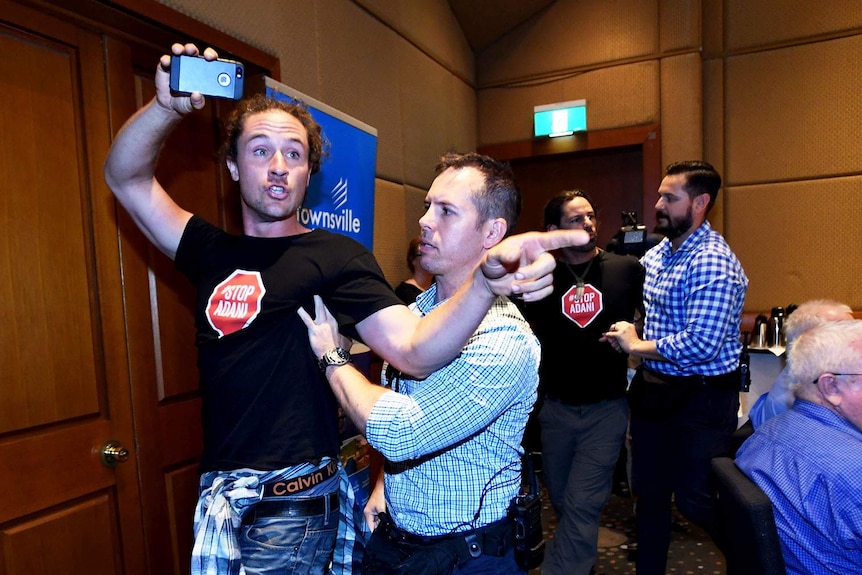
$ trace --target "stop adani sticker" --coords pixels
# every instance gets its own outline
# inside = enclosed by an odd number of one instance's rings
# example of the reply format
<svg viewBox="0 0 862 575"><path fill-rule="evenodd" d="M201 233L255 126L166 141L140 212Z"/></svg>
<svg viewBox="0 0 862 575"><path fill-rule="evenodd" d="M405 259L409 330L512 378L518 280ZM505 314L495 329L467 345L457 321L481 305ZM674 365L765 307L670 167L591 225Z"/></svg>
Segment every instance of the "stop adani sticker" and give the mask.
<svg viewBox="0 0 862 575"><path fill-rule="evenodd" d="M265 290L260 273L256 271L236 270L227 278L215 287L208 301L206 316L213 329L218 333L220 338L238 331L250 325L259 314Z"/></svg>
<svg viewBox="0 0 862 575"><path fill-rule="evenodd" d="M577 286L573 285L562 297L562 313L581 328L584 328L592 322L599 315L603 308L603 301L602 294L592 284L586 284L583 288L583 292L578 298Z"/></svg>

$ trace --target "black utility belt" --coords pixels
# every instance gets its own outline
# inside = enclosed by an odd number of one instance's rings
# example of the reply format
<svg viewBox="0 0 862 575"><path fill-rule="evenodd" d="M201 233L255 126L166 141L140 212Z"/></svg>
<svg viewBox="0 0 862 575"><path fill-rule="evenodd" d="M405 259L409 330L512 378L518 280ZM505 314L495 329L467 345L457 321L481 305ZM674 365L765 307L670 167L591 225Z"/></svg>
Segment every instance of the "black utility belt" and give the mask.
<svg viewBox="0 0 862 575"><path fill-rule="evenodd" d="M740 382L740 370L738 369L725 374L713 376L701 375L679 376L670 375L657 372L643 368L646 373L655 378L672 384L683 385L704 385L712 388L739 391Z"/></svg>
<svg viewBox="0 0 862 575"><path fill-rule="evenodd" d="M388 518L389 523L386 527L390 538L410 545L423 546L430 546L451 543L464 542L467 553L472 556L476 550L490 556L503 557L513 546L513 530L511 521L507 518L473 530L451 534L435 536L423 536L410 533L398 527Z"/></svg>

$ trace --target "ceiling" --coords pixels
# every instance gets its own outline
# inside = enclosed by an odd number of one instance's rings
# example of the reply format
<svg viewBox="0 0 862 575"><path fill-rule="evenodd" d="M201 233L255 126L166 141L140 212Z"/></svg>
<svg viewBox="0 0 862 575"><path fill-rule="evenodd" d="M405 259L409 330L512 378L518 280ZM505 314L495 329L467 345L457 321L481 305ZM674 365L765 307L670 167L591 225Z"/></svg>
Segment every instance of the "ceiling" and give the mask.
<svg viewBox="0 0 862 575"><path fill-rule="evenodd" d="M479 51L503 35L512 30L535 14L555 2L557 0L447 0L467 39L474 51Z"/></svg>

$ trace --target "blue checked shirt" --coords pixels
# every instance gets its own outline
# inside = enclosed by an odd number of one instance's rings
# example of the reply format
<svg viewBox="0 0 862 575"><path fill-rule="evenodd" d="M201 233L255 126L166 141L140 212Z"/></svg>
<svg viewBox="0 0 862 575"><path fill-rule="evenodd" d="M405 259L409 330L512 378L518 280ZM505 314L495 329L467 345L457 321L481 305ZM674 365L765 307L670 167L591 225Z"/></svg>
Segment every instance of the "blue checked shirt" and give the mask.
<svg viewBox="0 0 862 575"><path fill-rule="evenodd" d="M674 376L691 375L715 376L725 374L737 368L741 350L740 333L741 314L748 284L748 280L740 263L722 236L713 230L707 220L675 252L671 252L671 242L666 238L641 258L646 273L644 292L645 315L644 340L655 340L657 350L667 361L644 360L644 364L649 370Z"/></svg>
<svg viewBox="0 0 862 575"><path fill-rule="evenodd" d="M507 298L496 300L480 325L456 359L424 380L419 381L395 373L388 385L400 393L385 393L373 407L365 429L368 441L386 457L385 491L388 511L399 527L417 535L440 535L470 530L505 518L509 502L518 492L521 480L521 443L528 416L536 399L540 353L539 343L516 307ZM436 286L431 286L411 307L423 316L435 308ZM386 381L388 369L384 369L384 386Z"/></svg>
<svg viewBox="0 0 862 575"><path fill-rule="evenodd" d="M790 409L765 422L741 447L735 462L771 499L788 575L819 574L847 575L862 573L862 432L841 416L825 407L803 400L797 400Z"/></svg>

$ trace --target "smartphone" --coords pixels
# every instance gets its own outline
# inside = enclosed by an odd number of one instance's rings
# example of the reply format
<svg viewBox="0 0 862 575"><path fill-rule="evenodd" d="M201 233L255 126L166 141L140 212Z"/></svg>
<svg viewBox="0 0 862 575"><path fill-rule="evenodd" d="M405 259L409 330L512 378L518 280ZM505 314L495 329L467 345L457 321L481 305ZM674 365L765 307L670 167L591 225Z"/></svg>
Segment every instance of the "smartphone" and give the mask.
<svg viewBox="0 0 862 575"><path fill-rule="evenodd" d="M205 96L225 98L239 101L243 96L244 74L244 67L242 63L235 61L223 59L208 61L202 57L182 55L180 56L172 55L170 71L170 88L173 92L181 94L190 94L194 92L199 92Z"/></svg>

